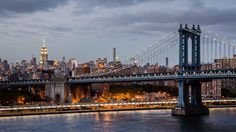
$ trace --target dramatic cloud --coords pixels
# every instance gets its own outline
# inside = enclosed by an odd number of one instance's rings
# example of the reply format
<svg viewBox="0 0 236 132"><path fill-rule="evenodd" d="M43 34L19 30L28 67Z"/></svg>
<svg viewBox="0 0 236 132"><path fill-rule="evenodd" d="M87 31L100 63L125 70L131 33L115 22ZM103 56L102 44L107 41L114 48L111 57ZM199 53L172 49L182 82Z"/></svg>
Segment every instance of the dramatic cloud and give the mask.
<svg viewBox="0 0 236 132"><path fill-rule="evenodd" d="M170 29L175 30L175 28L179 23L198 24L202 25L204 27L215 25L226 25L230 24L232 27L236 21L236 17L235 10L236 12L236 7L220 8L206 4L199 0L191 0L189 1L183 0L161 1L163 0L151 1L151 0L146 2L142 1L136 2L132 1L128 1L134 4L125 4L121 1L119 6L113 7L103 7L107 2L108 0L95 0L94 2L104 1L95 7L91 6L90 13L80 15L80 8L76 13L78 16L77 21L79 21L78 25L82 27L88 27L85 29L90 31L94 29L99 30L105 30L103 29L115 31L114 30L125 33L134 33L132 34L142 33L146 32L148 34L150 33L170 31ZM110 2L109 0L109 5L117 5L116 2ZM123 4L127 6L120 6Z"/></svg>
<svg viewBox="0 0 236 132"><path fill-rule="evenodd" d="M79 60L84 61L98 57L105 57L110 56L111 52L103 52L111 50L114 46L122 50L121 58L126 58L134 54L141 49L147 48L147 43L151 44L155 41L160 39L167 33L174 31L178 28L179 23L196 24L200 24L203 30L208 30L214 33L221 34L233 39L236 38L235 31L236 33L236 2L233 0L221 1L223 0L2 0L0 3L0 42L6 49L0 48L0 58L2 56L14 60L19 56L8 55L7 50L20 54L24 53L23 58L32 54L38 55L38 50L41 45L41 40L44 35L47 39L51 58L60 58L64 55L68 57L75 57ZM18 44L23 44L22 48L16 49L12 48ZM25 46L33 49L29 51L23 48ZM1 15L7 15L12 14L7 17L1 17ZM6 46L11 43L12 47Z"/></svg>
<svg viewBox="0 0 236 132"><path fill-rule="evenodd" d="M103 7L112 7L127 6L138 4L147 2L152 1L156 1L154 0L90 0L92 1L84 0L79 0L79 3L86 8L102 6ZM160 0L163 1L165 0Z"/></svg>
<svg viewBox="0 0 236 132"><path fill-rule="evenodd" d="M0 5L0 12L3 13L7 13L11 12L16 13L28 13L38 11L42 11L47 10L58 7L60 5L64 4L69 0L1 0Z"/></svg>

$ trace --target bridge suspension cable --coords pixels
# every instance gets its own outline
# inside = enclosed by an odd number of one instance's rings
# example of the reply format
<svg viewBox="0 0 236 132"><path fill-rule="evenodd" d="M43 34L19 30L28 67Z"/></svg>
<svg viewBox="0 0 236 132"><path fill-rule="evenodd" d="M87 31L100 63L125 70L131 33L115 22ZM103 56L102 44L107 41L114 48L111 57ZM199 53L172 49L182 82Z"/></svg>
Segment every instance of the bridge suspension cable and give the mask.
<svg viewBox="0 0 236 132"><path fill-rule="evenodd" d="M121 72L124 73L127 69L131 73L133 72L132 69L135 69L134 72L145 72L143 71L142 71L146 65L160 66L169 65L169 59L172 65L177 64L178 66L178 55L179 49L178 45L179 41L178 32L172 32L162 39L153 45L133 56L124 60L122 64L115 64L111 67L107 68L100 72L93 73L90 75L101 75L117 73ZM227 58L231 57L235 54L236 50L236 42L225 38L226 37L221 37L218 35L207 32L202 31L201 36L201 63L204 64L211 64L217 59ZM194 31L195 30L188 29L184 29L190 32L195 34L200 35L199 33Z"/></svg>
<svg viewBox="0 0 236 132"><path fill-rule="evenodd" d="M225 58L225 59L233 57L236 51L235 49L236 43L234 40L230 40L224 37L222 37L216 34L213 34L209 32L202 32L201 39L201 56L202 62L203 64L212 63L217 59L220 59Z"/></svg>
<svg viewBox="0 0 236 132"><path fill-rule="evenodd" d="M164 65L166 57L172 57L173 58L177 56L175 54L173 57L173 52L165 53L169 50L177 47L178 39L178 32L172 32L156 43L144 50L143 50L137 54L132 57L124 60L122 64L118 64L106 69L101 72L98 72L90 74L95 76L100 75L98 76L102 75L116 73L123 71L132 69L134 67L137 69L139 69L139 67L142 67L148 64L151 65L151 64L155 65L156 64L160 65ZM177 53L176 50L174 53Z"/></svg>

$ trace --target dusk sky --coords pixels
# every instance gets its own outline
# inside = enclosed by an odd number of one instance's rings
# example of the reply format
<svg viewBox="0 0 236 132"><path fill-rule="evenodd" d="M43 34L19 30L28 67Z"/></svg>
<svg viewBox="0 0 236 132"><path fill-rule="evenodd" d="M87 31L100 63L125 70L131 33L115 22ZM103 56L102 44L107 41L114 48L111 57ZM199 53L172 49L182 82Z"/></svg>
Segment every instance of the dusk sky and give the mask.
<svg viewBox="0 0 236 132"><path fill-rule="evenodd" d="M33 54L39 62L39 52L44 36L46 40L49 53L49 59L56 59L61 60L64 55L68 59L74 57L81 63L101 57L108 57L111 61L112 55L112 48L116 46L118 57L122 60L130 57L153 44L169 33L177 30L179 23L196 24L201 25L202 30L209 31L219 35L228 37L230 39L236 39L236 0L0 0L0 58L9 60L11 62L19 61L23 59L30 60Z"/></svg>

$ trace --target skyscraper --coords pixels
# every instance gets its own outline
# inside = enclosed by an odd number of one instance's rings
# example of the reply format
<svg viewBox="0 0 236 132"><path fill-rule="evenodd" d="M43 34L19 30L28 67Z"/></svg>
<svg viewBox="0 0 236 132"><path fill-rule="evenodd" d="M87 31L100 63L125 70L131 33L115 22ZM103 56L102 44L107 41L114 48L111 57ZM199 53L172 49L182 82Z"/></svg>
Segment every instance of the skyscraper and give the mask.
<svg viewBox="0 0 236 132"><path fill-rule="evenodd" d="M116 61L116 48L113 48L113 63L117 62Z"/></svg>
<svg viewBox="0 0 236 132"><path fill-rule="evenodd" d="M170 58L166 57L166 67L170 66L169 65L169 59Z"/></svg>
<svg viewBox="0 0 236 132"><path fill-rule="evenodd" d="M3 69L4 71L8 71L9 69L8 61L6 60L4 60L3 63Z"/></svg>
<svg viewBox="0 0 236 132"><path fill-rule="evenodd" d="M37 64L36 58L32 56L32 58L30 62L31 62L31 65L36 66Z"/></svg>
<svg viewBox="0 0 236 132"><path fill-rule="evenodd" d="M44 38L43 42L43 46L41 47L40 54L40 65L44 65L45 66L47 62L48 58L48 50L46 46L46 42Z"/></svg>

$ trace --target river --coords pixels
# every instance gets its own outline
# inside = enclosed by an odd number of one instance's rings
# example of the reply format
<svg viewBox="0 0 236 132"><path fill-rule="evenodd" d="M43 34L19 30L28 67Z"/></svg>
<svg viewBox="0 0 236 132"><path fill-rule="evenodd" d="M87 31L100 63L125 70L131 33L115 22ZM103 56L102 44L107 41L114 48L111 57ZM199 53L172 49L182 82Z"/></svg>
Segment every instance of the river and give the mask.
<svg viewBox="0 0 236 132"><path fill-rule="evenodd" d="M210 108L210 116L192 117L179 117L171 116L171 110L168 109L164 110L148 110L130 111L106 112L84 113L49 115L20 116L16 117L0 117L0 132L27 132L31 131L38 132L60 132L58 131L67 132L131 132L191 132L203 132L201 131L223 132L221 131L230 132L228 131L236 132L236 108Z"/></svg>

